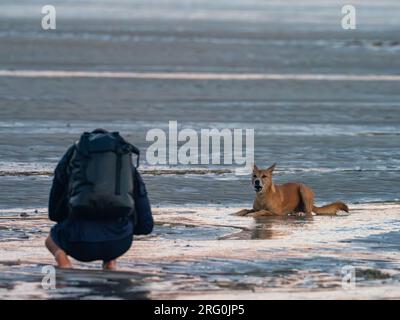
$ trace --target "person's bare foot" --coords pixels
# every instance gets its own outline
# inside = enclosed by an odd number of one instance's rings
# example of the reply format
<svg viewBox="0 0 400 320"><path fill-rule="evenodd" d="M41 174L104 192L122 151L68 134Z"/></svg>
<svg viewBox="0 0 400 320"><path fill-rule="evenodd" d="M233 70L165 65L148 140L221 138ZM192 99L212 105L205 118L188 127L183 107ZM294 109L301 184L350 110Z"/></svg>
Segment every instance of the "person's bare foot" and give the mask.
<svg viewBox="0 0 400 320"><path fill-rule="evenodd" d="M72 268L72 265L68 257L64 251L60 249L54 254L54 255L59 268L63 268L67 269L68 268Z"/></svg>
<svg viewBox="0 0 400 320"><path fill-rule="evenodd" d="M59 268L72 268L72 265L66 253L52 240L51 236L48 236L45 242L45 244L48 250L52 253L55 258L56 261Z"/></svg>
<svg viewBox="0 0 400 320"><path fill-rule="evenodd" d="M103 263L103 269L106 270L116 270L117 268L117 260L110 260L112 261L104 262Z"/></svg>

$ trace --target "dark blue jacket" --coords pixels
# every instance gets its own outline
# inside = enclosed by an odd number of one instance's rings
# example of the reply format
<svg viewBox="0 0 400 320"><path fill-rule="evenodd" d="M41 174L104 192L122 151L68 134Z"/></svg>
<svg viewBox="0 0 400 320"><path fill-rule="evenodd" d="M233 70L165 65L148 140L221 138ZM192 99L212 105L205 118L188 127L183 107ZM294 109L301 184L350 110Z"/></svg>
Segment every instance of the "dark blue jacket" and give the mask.
<svg viewBox="0 0 400 320"><path fill-rule="evenodd" d="M134 235L140 235L152 233L153 227L153 219L145 185L139 173L134 166L132 169L132 173L134 177L134 190L136 218L136 225L132 222L132 217L124 217L113 220L85 220L69 217L68 192L69 178L67 168L75 147L71 146L56 167L52 187L50 193L48 214L51 220L57 222L67 241L94 242L100 242L118 240Z"/></svg>

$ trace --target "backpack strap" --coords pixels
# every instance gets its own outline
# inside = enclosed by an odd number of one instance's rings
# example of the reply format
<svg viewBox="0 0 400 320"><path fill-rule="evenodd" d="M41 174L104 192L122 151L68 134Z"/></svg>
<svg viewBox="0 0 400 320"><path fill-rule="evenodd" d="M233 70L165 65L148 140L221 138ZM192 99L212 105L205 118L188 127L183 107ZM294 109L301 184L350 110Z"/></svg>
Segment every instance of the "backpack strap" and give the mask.
<svg viewBox="0 0 400 320"><path fill-rule="evenodd" d="M75 143L76 149L82 156L86 157L90 157L89 143L89 139L90 133L88 132L84 132L81 136L79 140Z"/></svg>
<svg viewBox="0 0 400 320"><path fill-rule="evenodd" d="M89 143L89 139L90 133L88 132L84 132L81 136L80 138L75 144L74 152L79 154L80 155L75 155L73 158L77 156L85 158L90 158ZM83 162L82 169L80 173L82 176L82 181L88 182L89 181L87 177L87 162Z"/></svg>
<svg viewBox="0 0 400 320"><path fill-rule="evenodd" d="M129 152L134 154L137 156L136 167L140 166L139 165L140 155L140 150L135 146L126 141L119 133L120 132L112 132L111 134L121 143L123 152Z"/></svg>

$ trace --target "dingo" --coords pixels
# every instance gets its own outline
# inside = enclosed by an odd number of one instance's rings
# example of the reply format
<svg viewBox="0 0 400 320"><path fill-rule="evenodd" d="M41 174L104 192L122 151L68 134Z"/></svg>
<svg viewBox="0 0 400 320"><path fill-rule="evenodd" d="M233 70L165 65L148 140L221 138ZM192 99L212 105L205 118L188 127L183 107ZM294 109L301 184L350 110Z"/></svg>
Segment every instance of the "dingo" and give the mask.
<svg viewBox="0 0 400 320"><path fill-rule="evenodd" d="M342 202L337 202L320 207L314 206L314 193L311 188L303 184L297 183L288 183L280 185L275 185L272 180L272 174L276 164L274 164L266 170L261 170L255 164L253 168L252 184L255 190L256 194L252 210L244 209L234 214L241 216L248 215L254 217L295 214L302 215L302 214L309 215L313 212L318 215L335 215L339 211L349 212L347 205Z"/></svg>

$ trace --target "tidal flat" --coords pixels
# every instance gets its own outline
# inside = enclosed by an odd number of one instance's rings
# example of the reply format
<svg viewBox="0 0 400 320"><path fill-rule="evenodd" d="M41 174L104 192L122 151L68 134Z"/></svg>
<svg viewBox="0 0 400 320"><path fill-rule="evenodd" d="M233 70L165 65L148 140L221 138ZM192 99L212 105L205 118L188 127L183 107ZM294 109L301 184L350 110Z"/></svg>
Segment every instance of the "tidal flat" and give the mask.
<svg viewBox="0 0 400 320"><path fill-rule="evenodd" d="M51 1L57 10L57 30L41 30L41 0L2 0L0 4L0 299L197 299L400 299L400 225L400 93L398 80L400 45L399 0L354 0L358 22L355 31L341 28L341 0L270 1L212 0L131 1L115 0L96 4L92 1ZM153 235L136 238L128 254L120 259L120 272L100 272L100 263L84 264L74 261L74 270L57 270L57 290L42 290L42 267L55 263L43 244L52 224L47 217L47 206L53 171L64 152L82 133L99 127L119 132L142 151L139 169L146 183L156 223ZM254 196L249 175L235 175L236 164L182 165L150 165L145 154L152 142L146 141L146 134L155 127L167 131L169 121L177 121L179 129L254 129L254 161L262 168L276 162L275 183L295 181L307 184L315 190L317 205L340 200L349 204L352 213L348 216L303 218L297 217L254 219L229 215L239 209L250 207ZM342 287L343 267L353 267L357 286L348 291ZM123 78L121 73L170 75L168 79ZM230 73L237 75L265 75L263 80L229 78ZM203 73L219 77L224 74L224 80L201 79ZM23 70L31 72L31 76L15 76ZM180 72L191 75L191 79L179 79ZM71 71L87 76L72 78ZM104 72L117 76L113 78L101 76Z"/></svg>
<svg viewBox="0 0 400 320"><path fill-rule="evenodd" d="M102 272L100 262L86 264L74 261L74 269L68 270L56 269L56 290L49 290L42 288L42 267L55 263L43 244L51 224L41 212L32 212L22 218L17 211L0 220L0 298L5 299L198 299L391 299L400 299L399 287L400 283L399 226L398 214L400 203L357 205L351 206L351 214L332 217L313 216L309 218L293 217L255 219L230 215L239 208L219 207L159 208L154 211L156 226L153 235L137 237L130 251L120 259L118 272ZM355 287L342 286L343 270L346 266L354 267L356 276Z"/></svg>

